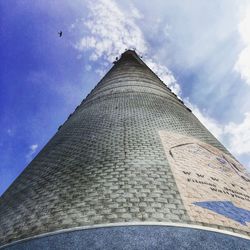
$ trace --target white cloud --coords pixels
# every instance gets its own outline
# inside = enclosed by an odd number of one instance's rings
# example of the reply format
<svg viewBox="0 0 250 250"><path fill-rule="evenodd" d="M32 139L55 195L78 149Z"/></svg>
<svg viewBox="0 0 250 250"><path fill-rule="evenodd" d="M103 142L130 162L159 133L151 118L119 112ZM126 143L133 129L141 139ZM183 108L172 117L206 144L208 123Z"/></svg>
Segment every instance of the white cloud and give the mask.
<svg viewBox="0 0 250 250"><path fill-rule="evenodd" d="M151 70L169 87L174 93L178 95L179 99L180 98L181 90L180 86L177 82L172 73L167 67L156 63L150 58L146 58L144 61Z"/></svg>
<svg viewBox="0 0 250 250"><path fill-rule="evenodd" d="M95 72L101 77L103 77L105 74L106 73L103 69L99 68L100 69L96 69Z"/></svg>
<svg viewBox="0 0 250 250"><path fill-rule="evenodd" d="M244 47L242 51L241 51L235 64L234 69L240 74L242 79L245 80L246 83L250 85L250 31L249 27L250 23L250 5L248 5L245 10L244 16L243 17L240 23L238 28Z"/></svg>
<svg viewBox="0 0 250 250"><path fill-rule="evenodd" d="M216 120L212 118L207 115L205 110L201 111L200 110L196 105L191 104L189 100L187 99L184 100L184 101L186 105L187 106L191 109L195 116L201 121L203 125L205 125L208 130L218 139L222 139L223 131L223 126L216 121Z"/></svg>
<svg viewBox="0 0 250 250"><path fill-rule="evenodd" d="M220 123L208 115L205 110L201 111L196 105L191 104L189 100L185 98L185 104L191 109L194 114L207 128L213 135L225 145L226 145L229 150L234 154L239 156L245 154L250 154L250 112L245 114L243 121L241 123L237 123L231 122L225 125Z"/></svg>
<svg viewBox="0 0 250 250"><path fill-rule="evenodd" d="M149 50L148 45L142 31L136 23L136 19L142 19L143 15L131 4L129 13L122 12L114 0L99 0L94 2L90 1L88 3L90 13L87 20L83 21L84 27L88 29L88 35L81 37L79 41L75 44L75 48L82 52L87 50L91 52L89 60L94 61L101 59L105 62L113 62L115 58L121 54L127 49L132 49L136 48L137 54L142 55L149 54ZM168 68L155 62L152 58L146 58L144 61L177 95L180 95L180 87L172 74ZM103 70L107 70L102 62L101 69L97 72L103 76Z"/></svg>
<svg viewBox="0 0 250 250"><path fill-rule="evenodd" d="M34 144L30 146L30 148L33 154L35 152L38 147L38 144Z"/></svg>
<svg viewBox="0 0 250 250"><path fill-rule="evenodd" d="M229 143L231 151L238 155L243 154L250 154L250 112L245 114L244 120L239 124L238 124L231 122L227 125L226 124L224 132L229 135Z"/></svg>
<svg viewBox="0 0 250 250"><path fill-rule="evenodd" d="M32 144L31 146L30 144L29 151L26 155L26 158L29 162L31 160L36 151L38 147L38 144Z"/></svg>
<svg viewBox="0 0 250 250"><path fill-rule="evenodd" d="M130 3L130 8L132 17L136 18L137 19L141 19L145 16L141 15L143 14L139 12L137 8L135 8L135 6L131 4Z"/></svg>
<svg viewBox="0 0 250 250"><path fill-rule="evenodd" d="M126 49L135 47L140 53L145 53L147 46L142 33L138 26L134 23L136 18L141 17L137 9L133 6L133 16L129 18L120 10L118 6L114 1L110 0L99 0L94 2L89 0L88 5L90 12L89 17L84 22L84 26L90 31L90 35L84 37L80 40L76 46L76 48L82 51L88 49L92 49L90 60L96 61L102 57L110 62L113 62L115 57L123 53Z"/></svg>

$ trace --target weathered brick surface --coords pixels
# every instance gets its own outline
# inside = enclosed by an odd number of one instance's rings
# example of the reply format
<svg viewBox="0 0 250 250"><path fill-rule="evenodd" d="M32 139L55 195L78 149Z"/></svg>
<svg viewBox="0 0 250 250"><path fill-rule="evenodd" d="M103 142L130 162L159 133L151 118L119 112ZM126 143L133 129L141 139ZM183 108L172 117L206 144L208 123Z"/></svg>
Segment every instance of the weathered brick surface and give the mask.
<svg viewBox="0 0 250 250"><path fill-rule="evenodd" d="M104 223L146 221L191 223L184 207L157 131L162 130L171 131L197 138L227 153L225 149L197 119L151 71L135 59L129 56L122 58L87 97L37 156L4 194L0 199L0 234L1 244L43 233L50 232L60 229Z"/></svg>

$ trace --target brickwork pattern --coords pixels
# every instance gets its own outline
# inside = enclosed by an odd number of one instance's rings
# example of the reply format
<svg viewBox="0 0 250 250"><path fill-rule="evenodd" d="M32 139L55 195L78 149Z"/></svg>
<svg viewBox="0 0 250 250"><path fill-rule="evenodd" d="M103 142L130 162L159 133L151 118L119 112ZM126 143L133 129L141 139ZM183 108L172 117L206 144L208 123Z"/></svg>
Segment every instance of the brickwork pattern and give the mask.
<svg viewBox="0 0 250 250"><path fill-rule="evenodd" d="M182 201L164 151L158 132L164 130L191 136L211 145L227 153L227 151L169 89L139 60L126 53L122 57L74 112L37 156L4 194L0 199L0 244L6 243L40 234L73 227L106 223L148 221L191 223ZM210 225L219 228L221 227L217 225Z"/></svg>

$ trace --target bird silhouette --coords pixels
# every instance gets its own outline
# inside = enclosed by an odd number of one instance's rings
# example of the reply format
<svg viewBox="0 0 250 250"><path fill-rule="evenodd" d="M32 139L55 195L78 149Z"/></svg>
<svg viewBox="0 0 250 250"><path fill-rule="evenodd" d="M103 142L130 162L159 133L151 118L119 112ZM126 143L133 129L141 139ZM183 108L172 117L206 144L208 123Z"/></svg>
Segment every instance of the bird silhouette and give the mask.
<svg viewBox="0 0 250 250"><path fill-rule="evenodd" d="M59 37L62 37L63 32L61 30L59 33L58 31Z"/></svg>

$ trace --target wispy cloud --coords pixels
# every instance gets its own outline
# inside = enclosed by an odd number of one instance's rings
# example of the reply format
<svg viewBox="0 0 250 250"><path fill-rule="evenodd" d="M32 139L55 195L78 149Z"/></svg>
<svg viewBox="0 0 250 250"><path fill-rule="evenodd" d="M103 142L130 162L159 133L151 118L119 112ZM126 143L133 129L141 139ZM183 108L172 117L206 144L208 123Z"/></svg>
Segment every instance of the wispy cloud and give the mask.
<svg viewBox="0 0 250 250"><path fill-rule="evenodd" d="M180 99L181 92L181 89L174 76L170 70L165 66L160 64L158 64L151 58L145 58L144 61L151 70L156 73L159 78L176 94L177 94Z"/></svg>
<svg viewBox="0 0 250 250"><path fill-rule="evenodd" d="M241 77L246 83L250 85L250 31L249 27L250 21L250 3L245 9L245 14L240 22L238 27L239 31L243 44L244 48L243 49L240 53L234 68L235 68L236 71L240 73Z"/></svg>
<svg viewBox="0 0 250 250"><path fill-rule="evenodd" d="M153 58L149 56L150 49L142 31L136 23L137 19L143 19L143 15L132 5L130 5L130 12L126 13L121 10L114 0L99 0L94 2L89 1L88 4L90 14L87 19L83 21L82 25L88 29L88 34L81 37L75 45L75 48L80 51L91 51L89 59L91 61L96 61L102 58L102 68L98 69L98 73L103 74L103 68L105 68L105 62L113 62L115 58L125 51L125 49L135 49L140 55L144 55L144 61L176 94L180 95L180 87L170 70L165 66L158 64Z"/></svg>
<svg viewBox="0 0 250 250"><path fill-rule="evenodd" d="M141 53L145 53L147 46L142 33L138 26L136 25L135 20L140 16L138 11L133 6L133 13L135 13L132 18L127 18L126 14L122 12L118 6L114 1L110 0L100 0L93 2L88 0L88 5L90 13L87 19L82 23L89 31L91 34L81 38L79 42L76 44L76 48L82 51L85 50L91 49L92 52L89 59L95 61L102 58L110 62L114 61L115 57L119 55L129 48L135 48Z"/></svg>
<svg viewBox="0 0 250 250"><path fill-rule="evenodd" d="M230 122L227 124L221 124L217 121L208 115L205 110L201 111L197 106L190 103L188 99L185 99L185 104L191 109L194 114L207 128L211 133L225 145L226 145L229 150L234 154L238 156L245 154L250 155L250 113L246 113L243 120L239 123Z"/></svg>
<svg viewBox="0 0 250 250"><path fill-rule="evenodd" d="M190 103L189 99L187 98L185 99L184 100L185 104L191 109L194 114L206 127L217 139L221 139L223 132L223 126L219 124L216 120L212 118L207 114L205 110L201 111L196 105Z"/></svg>
<svg viewBox="0 0 250 250"><path fill-rule="evenodd" d="M32 144L31 146L30 144L29 151L26 155L27 162L28 161L30 161L35 153L38 147L38 144Z"/></svg>
<svg viewBox="0 0 250 250"><path fill-rule="evenodd" d="M250 113L246 113L242 122L238 124L231 122L227 125L225 127L224 132L229 135L229 144L231 149L234 153L238 155L243 154L250 154Z"/></svg>

